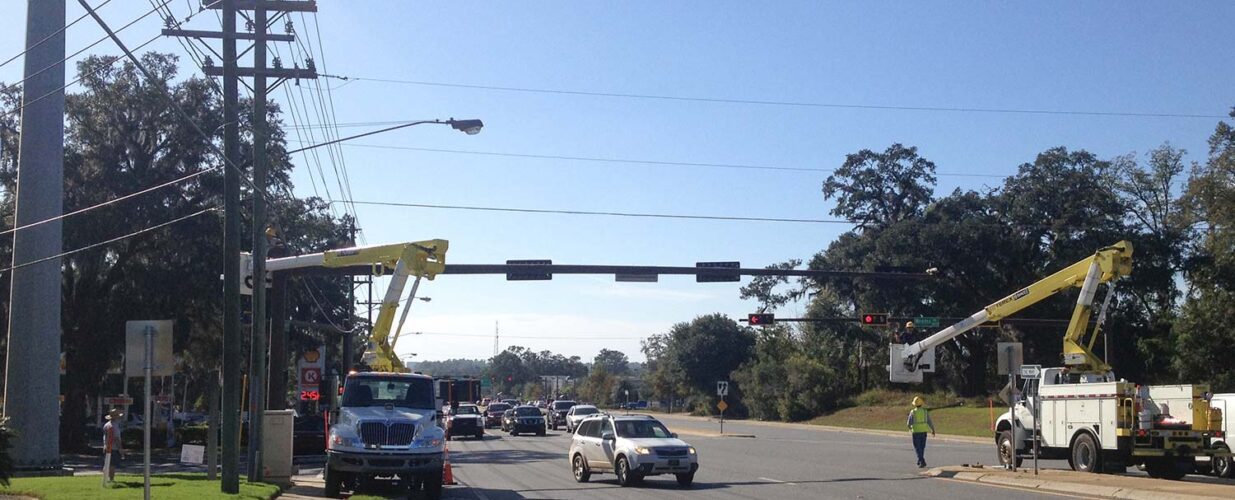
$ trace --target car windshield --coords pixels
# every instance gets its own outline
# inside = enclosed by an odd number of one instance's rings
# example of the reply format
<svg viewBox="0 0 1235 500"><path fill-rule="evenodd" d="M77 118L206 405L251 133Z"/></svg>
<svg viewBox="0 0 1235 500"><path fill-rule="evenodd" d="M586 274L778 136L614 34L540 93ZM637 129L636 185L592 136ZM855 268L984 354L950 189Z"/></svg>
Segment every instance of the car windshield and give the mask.
<svg viewBox="0 0 1235 500"><path fill-rule="evenodd" d="M504 403L495 403L489 405L486 409L486 411L491 412L499 412L504 411L511 408L510 406Z"/></svg>
<svg viewBox="0 0 1235 500"><path fill-rule="evenodd" d="M401 407L421 409L435 409L435 397L432 381L428 379L410 378L348 377L343 396L342 407L380 406L391 405Z"/></svg>
<svg viewBox="0 0 1235 500"><path fill-rule="evenodd" d="M452 412L456 415L476 415L480 413L477 406L460 406Z"/></svg>
<svg viewBox="0 0 1235 500"><path fill-rule="evenodd" d="M599 413L598 409L594 407L574 407L574 415L589 415Z"/></svg>
<svg viewBox="0 0 1235 500"><path fill-rule="evenodd" d="M539 409L530 407L521 407L516 409L517 416L540 416L542 415Z"/></svg>
<svg viewBox="0 0 1235 500"><path fill-rule="evenodd" d="M672 437L670 432L659 422L654 420L619 420L615 422L617 435L626 438L668 438Z"/></svg>
<svg viewBox="0 0 1235 500"><path fill-rule="evenodd" d="M572 401L561 401L553 403L553 408L556 410L565 410L569 409L575 405L576 403Z"/></svg>

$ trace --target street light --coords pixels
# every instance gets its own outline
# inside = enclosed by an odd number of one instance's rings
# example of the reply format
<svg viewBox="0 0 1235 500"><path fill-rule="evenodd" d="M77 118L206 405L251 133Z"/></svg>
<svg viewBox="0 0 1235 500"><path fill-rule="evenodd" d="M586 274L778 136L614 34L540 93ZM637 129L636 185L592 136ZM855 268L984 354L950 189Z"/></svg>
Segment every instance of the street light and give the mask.
<svg viewBox="0 0 1235 500"><path fill-rule="evenodd" d="M292 150L286 152L289 155L300 152L346 141L377 134L408 127L425 124L432 124L449 125L456 130L461 131L469 135L477 135L483 127L483 122L479 119L470 119L458 120L451 118L447 120L434 119L436 120L425 120L410 122L364 133L315 144Z"/></svg>

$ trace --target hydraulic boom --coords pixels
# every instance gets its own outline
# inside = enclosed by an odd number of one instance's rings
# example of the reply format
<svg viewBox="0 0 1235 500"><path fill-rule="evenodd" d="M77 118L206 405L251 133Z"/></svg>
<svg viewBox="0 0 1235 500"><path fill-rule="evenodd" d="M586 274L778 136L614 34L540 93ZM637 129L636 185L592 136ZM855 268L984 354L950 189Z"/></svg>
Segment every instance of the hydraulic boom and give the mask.
<svg viewBox="0 0 1235 500"><path fill-rule="evenodd" d="M1092 333L1087 332L1095 294L1100 283L1108 283L1108 297L1113 291L1113 281L1131 273L1132 244L1124 240L1112 245L1100 249L1091 256L1065 268L984 308L971 316L940 331L919 342L900 349L892 349L892 363L902 365L905 372L914 372L919 368L918 363L923 354L948 341L986 322L1000 320L1067 289L1080 286L1080 293L1063 342L1063 362L1077 373L1105 373L1111 368L1092 351L1101 327L1102 314L1097 326ZM895 370L890 365L890 372L895 380Z"/></svg>

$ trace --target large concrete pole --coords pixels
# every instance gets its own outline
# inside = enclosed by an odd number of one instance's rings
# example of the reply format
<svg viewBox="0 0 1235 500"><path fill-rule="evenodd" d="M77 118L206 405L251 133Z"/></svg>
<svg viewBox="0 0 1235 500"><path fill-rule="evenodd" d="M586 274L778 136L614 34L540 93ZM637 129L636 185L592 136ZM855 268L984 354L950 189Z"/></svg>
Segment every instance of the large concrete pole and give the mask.
<svg viewBox="0 0 1235 500"><path fill-rule="evenodd" d="M61 260L56 258L12 270L8 333L7 369L3 412L19 435L12 449L12 457L18 468L47 468L59 466L59 352L61 344ZM64 109L65 1L28 0L25 65L25 76L18 169L15 226L19 227L61 215L63 207ZM17 266L62 253L62 224L56 221L14 232L12 265Z"/></svg>

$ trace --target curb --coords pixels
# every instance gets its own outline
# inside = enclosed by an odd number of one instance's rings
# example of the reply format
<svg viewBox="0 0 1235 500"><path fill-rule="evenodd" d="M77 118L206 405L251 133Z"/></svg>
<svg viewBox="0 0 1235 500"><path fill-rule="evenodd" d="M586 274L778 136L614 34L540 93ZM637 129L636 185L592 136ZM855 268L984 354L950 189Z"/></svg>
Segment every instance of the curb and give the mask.
<svg viewBox="0 0 1235 500"><path fill-rule="evenodd" d="M966 470L960 471L935 468L919 474L925 477L948 479L1044 492L1093 497L1124 499L1185 500L1205 500L1227 498L1223 496L1198 495L1166 491L1080 483L1068 481L1060 481L1038 478L1008 476L1003 474L991 473L978 470Z"/></svg>

